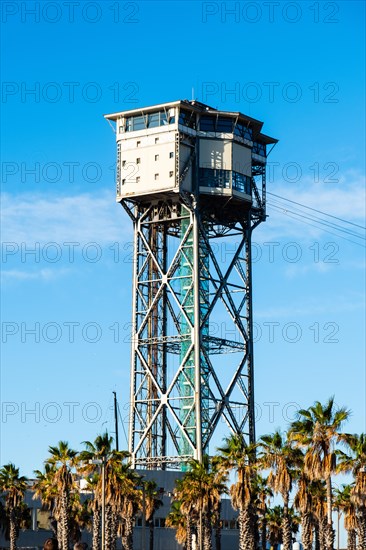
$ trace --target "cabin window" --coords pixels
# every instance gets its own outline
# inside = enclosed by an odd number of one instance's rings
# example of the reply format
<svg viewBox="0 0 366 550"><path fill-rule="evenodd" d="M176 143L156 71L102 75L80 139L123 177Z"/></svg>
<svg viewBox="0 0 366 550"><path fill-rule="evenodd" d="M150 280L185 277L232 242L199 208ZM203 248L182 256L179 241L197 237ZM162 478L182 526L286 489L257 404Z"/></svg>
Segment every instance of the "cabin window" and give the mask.
<svg viewBox="0 0 366 550"><path fill-rule="evenodd" d="M214 132L215 130L215 118L212 116L202 116L200 120L200 129L201 131L205 131Z"/></svg>
<svg viewBox="0 0 366 550"><path fill-rule="evenodd" d="M216 129L217 132L226 133L232 133L233 125L233 119L227 117L223 117L219 116L217 120L217 124Z"/></svg>

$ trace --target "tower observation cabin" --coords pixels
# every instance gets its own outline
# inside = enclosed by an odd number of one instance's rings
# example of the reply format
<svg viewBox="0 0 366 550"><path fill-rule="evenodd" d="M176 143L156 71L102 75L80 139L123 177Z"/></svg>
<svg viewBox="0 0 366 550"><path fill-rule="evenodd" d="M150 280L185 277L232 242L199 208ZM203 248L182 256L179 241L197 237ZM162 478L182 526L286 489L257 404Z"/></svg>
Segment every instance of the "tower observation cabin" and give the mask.
<svg viewBox="0 0 366 550"><path fill-rule="evenodd" d="M148 202L154 199L172 198L180 193L198 193L204 202L209 202L212 197L221 208L226 204L230 204L230 210L238 205L240 210L252 208L263 212L263 204L251 179L262 175L267 155L267 148L278 141L260 132L264 123L238 112L219 111L196 101L184 100L106 115L106 119L116 121L117 157L117 200L130 199L136 202Z"/></svg>
<svg viewBox="0 0 366 550"><path fill-rule="evenodd" d="M181 100L104 115L115 130L117 146L117 198L134 223L134 239L131 374L129 444L133 465L145 468L183 467L192 458L199 460L209 451L209 444L216 429L224 423L231 432L244 434L248 441L255 441L254 410L254 376L252 322L251 231L266 218L266 159L277 140L262 133L262 122L239 112L218 110L197 101Z"/></svg>

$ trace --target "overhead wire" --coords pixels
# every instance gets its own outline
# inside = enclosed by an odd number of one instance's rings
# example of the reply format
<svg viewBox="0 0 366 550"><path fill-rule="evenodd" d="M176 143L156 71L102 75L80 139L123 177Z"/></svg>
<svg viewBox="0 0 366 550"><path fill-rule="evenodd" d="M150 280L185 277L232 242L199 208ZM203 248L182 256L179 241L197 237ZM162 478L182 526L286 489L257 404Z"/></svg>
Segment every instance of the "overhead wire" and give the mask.
<svg viewBox="0 0 366 550"><path fill-rule="evenodd" d="M355 234L344 229L310 217L300 214L282 206L277 205L269 203L268 206L275 209L280 212L287 215L292 218L303 223L306 223L320 230L333 234L342 238L342 234L351 237L363 240L364 242L365 237ZM363 244L357 241L351 241L357 244ZM325 227L330 228L325 230ZM328 230L332 229L333 231Z"/></svg>
<svg viewBox="0 0 366 550"><path fill-rule="evenodd" d="M329 234L334 235L339 238L357 245L363 247L365 246L363 244L343 236L344 235L339 235L339 233L334 233L333 231L329 231L329 229L324 229L323 227L319 228L319 226L301 219L300 220L298 216L292 214L289 210L284 210L281 208L274 205L273 206L269 204L267 205L271 208L278 209L281 213L285 214L291 218L302 223L306 223L306 224L316 228L316 229L320 229L326 233L331 233Z"/></svg>
<svg viewBox="0 0 366 550"><path fill-rule="evenodd" d="M306 215L298 209L296 207L291 210L286 206L275 201L272 203L268 202L269 205L277 206L277 207L291 212L296 215L315 222L321 225L325 225L334 229L338 231L346 233L357 238L365 239L365 237L348 228L345 228L331 221L326 220L314 215Z"/></svg>
<svg viewBox="0 0 366 550"><path fill-rule="evenodd" d="M358 239L365 240L365 237L358 232L333 221L330 219L339 220L337 221L365 230L363 226L337 216L332 215L318 209L313 208L301 203L274 193L267 192L273 199L267 201L268 206L276 211L280 212L296 220L331 234L360 246L364 246L363 243L353 240ZM319 216L311 213L314 212L321 215ZM347 237L354 237L352 239Z"/></svg>
<svg viewBox="0 0 366 550"><path fill-rule="evenodd" d="M302 207L316 212L327 216L338 220L343 222L357 227L362 229L366 229L366 227L354 223L339 217L333 215L314 208L308 206L290 199L281 196L267 191L267 194L283 200L287 201Z"/></svg>

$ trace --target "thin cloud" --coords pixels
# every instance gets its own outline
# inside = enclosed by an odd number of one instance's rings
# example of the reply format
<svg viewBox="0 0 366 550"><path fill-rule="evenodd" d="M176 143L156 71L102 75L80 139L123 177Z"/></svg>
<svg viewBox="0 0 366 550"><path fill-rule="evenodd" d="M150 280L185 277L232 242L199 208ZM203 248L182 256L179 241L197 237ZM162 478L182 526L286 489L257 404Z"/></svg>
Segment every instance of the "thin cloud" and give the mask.
<svg viewBox="0 0 366 550"><path fill-rule="evenodd" d="M349 312L353 312L363 310L365 297L362 295L354 295L350 292L348 296L338 300L338 302L329 302L325 303L313 302L309 302L297 305L292 303L292 304L280 307L267 308L263 310L256 309L255 314L256 319L264 319L269 320L291 318L305 317L311 315L321 315L325 314L334 315Z"/></svg>
<svg viewBox="0 0 366 550"><path fill-rule="evenodd" d="M125 212L115 202L114 193L105 191L93 195L88 193L71 196L58 197L27 193L12 195L6 193L2 194L2 236L4 242L26 243L73 242L87 243L96 242L102 246L114 242L124 242L132 240L132 224ZM365 211L365 189L364 178L354 170L341 175L339 183L334 184L316 183L310 179L297 184L284 184L280 181L268 185L268 191L352 222L364 225ZM337 232L324 226L315 228L308 219L302 221L292 218L290 211L298 207L268 195L268 221L257 228L252 239L256 242L276 241L284 238L303 242L322 238L335 239L338 237L326 231ZM282 213L269 204L274 202L284 204ZM344 237L363 242L345 234L340 234ZM358 232L362 233L362 229L354 228ZM304 209L304 214L312 213ZM338 222L328 217L328 221ZM344 225L348 229L353 228L349 225Z"/></svg>
<svg viewBox="0 0 366 550"><path fill-rule="evenodd" d="M2 194L2 242L29 243L50 243L79 242L84 243L95 242L102 246L108 243L130 239L132 234L132 224L119 205L115 203L114 196L110 193L103 192L95 195L87 194L59 197L44 196L37 194L26 193L19 195Z"/></svg>
<svg viewBox="0 0 366 550"><path fill-rule="evenodd" d="M65 276L69 275L72 271L71 269L41 269L36 271L14 270L3 270L1 273L1 278L4 283L8 283L14 281L29 281L31 280L35 281L37 280L46 282Z"/></svg>

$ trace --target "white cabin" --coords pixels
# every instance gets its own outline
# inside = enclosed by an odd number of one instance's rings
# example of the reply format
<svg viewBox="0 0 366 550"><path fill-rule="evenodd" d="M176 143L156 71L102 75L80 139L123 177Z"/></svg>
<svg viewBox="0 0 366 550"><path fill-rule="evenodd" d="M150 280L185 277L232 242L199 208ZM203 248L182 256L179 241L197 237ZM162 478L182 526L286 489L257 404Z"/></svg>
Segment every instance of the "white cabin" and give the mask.
<svg viewBox="0 0 366 550"><path fill-rule="evenodd" d="M253 167L266 164L267 145L274 144L278 141L261 133L263 123L239 112L220 111L196 101L181 100L173 102L109 114L105 118L116 123L117 159L117 201L128 199L138 202L143 202L175 195L184 192L194 192L199 186L199 194L220 197L231 198L251 204Z"/></svg>

